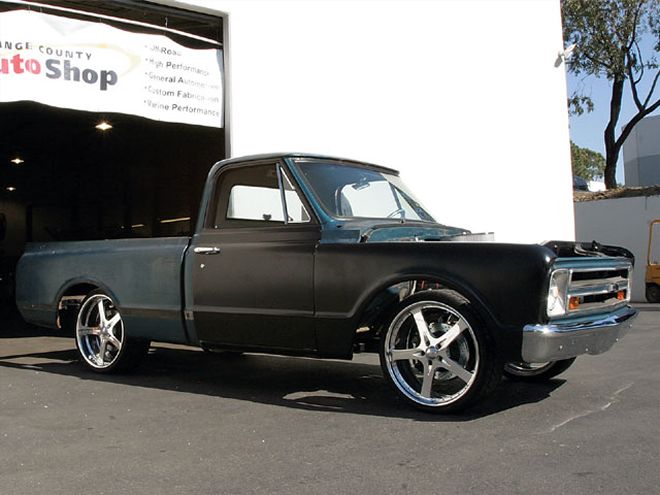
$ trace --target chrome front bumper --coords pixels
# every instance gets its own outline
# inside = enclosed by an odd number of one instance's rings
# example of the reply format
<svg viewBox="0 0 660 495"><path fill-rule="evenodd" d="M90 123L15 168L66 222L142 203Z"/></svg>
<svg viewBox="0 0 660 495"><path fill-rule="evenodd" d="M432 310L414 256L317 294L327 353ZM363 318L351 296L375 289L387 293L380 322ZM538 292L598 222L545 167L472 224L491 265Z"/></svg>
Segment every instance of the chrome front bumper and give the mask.
<svg viewBox="0 0 660 495"><path fill-rule="evenodd" d="M628 305L606 315L585 316L568 320L552 322L544 325L527 325L523 328L522 357L524 361L531 363L538 363L571 358L583 354L599 354L607 351L621 338L627 333L638 312Z"/></svg>

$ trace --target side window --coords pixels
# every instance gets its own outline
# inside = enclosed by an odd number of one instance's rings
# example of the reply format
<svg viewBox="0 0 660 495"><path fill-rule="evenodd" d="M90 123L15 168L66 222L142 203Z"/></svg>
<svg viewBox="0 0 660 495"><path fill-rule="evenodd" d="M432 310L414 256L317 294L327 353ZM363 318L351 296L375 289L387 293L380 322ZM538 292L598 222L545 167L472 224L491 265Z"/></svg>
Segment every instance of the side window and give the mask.
<svg viewBox="0 0 660 495"><path fill-rule="evenodd" d="M227 209L226 219L231 220L253 220L271 222L284 222L280 192L279 188L275 189L262 186L238 185L232 186L229 196L229 203Z"/></svg>
<svg viewBox="0 0 660 495"><path fill-rule="evenodd" d="M216 186L216 209L213 224L214 229L224 226L240 227L245 226L274 225L279 224L309 222L310 217L291 182L277 165L265 165L247 166L222 172ZM286 211L283 202L284 198L286 205Z"/></svg>

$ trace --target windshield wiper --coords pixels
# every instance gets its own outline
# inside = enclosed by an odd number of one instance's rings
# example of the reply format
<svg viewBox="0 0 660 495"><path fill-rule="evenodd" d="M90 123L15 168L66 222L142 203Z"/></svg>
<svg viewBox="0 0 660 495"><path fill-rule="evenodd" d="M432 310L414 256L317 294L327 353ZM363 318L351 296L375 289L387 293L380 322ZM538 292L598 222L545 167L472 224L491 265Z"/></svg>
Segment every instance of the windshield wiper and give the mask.
<svg viewBox="0 0 660 495"><path fill-rule="evenodd" d="M405 221L405 210L402 208L400 207L396 209L389 214L388 214L386 218L391 218L398 214L400 215L400 219L403 221L401 222Z"/></svg>

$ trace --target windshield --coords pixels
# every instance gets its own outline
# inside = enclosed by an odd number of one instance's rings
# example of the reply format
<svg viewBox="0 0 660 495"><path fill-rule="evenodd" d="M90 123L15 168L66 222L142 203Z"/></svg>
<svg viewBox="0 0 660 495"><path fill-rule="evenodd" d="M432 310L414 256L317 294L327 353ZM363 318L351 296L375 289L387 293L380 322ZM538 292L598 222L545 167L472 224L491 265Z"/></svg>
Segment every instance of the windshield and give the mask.
<svg viewBox="0 0 660 495"><path fill-rule="evenodd" d="M362 167L323 161L301 161L296 164L323 207L331 216L343 218L369 218L407 220L435 222L431 215L425 210L396 175Z"/></svg>

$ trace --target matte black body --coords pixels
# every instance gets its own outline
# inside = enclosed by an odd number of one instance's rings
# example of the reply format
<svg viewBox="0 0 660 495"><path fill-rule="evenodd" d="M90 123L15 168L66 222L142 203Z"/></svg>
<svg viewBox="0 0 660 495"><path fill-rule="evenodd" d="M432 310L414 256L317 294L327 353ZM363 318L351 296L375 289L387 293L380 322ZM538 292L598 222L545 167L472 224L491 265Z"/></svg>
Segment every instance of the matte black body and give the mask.
<svg viewBox="0 0 660 495"><path fill-rule="evenodd" d="M554 254L543 246L447 242L384 242L355 244L321 244L317 250L315 280L317 335L320 350L326 355L341 356L351 351L345 345L371 298L385 288L401 281L414 280L434 281L455 290L480 307L491 326L500 351L508 355L515 354L520 345L521 329L526 323L543 321L542 304L547 294L547 278Z"/></svg>
<svg viewBox="0 0 660 495"><path fill-rule="evenodd" d="M259 229L227 229L203 232L195 237L195 244L220 246L221 254L214 256L191 254L196 260L192 270L193 308L197 335L200 341L228 346L248 346L256 349L281 350L298 350L304 353L314 353L316 349L314 330L314 268L315 250L320 237L318 225L289 226L284 225Z"/></svg>
<svg viewBox="0 0 660 495"><path fill-rule="evenodd" d="M523 325L545 322L544 308L550 268L557 254L545 246L442 241L467 231L423 222L344 221L327 216L297 173L292 159L326 159L299 155L264 155L220 162L213 167L207 180L196 234L190 239L184 238L29 245L18 267L17 303L26 321L55 327L61 297L86 284L96 285L111 294L126 317L126 328L131 334L157 341L180 342L266 352L345 358L351 358L357 329L374 299L389 287L404 281L424 280L452 288L477 305L489 325L500 354L507 359L519 359ZM281 164L296 182L313 217L311 223L249 228L212 228L207 218L214 205L214 188L218 174L227 168L255 163ZM193 252L196 247L217 247L220 252L210 255ZM344 160L331 159L392 173L396 172L376 166Z"/></svg>

